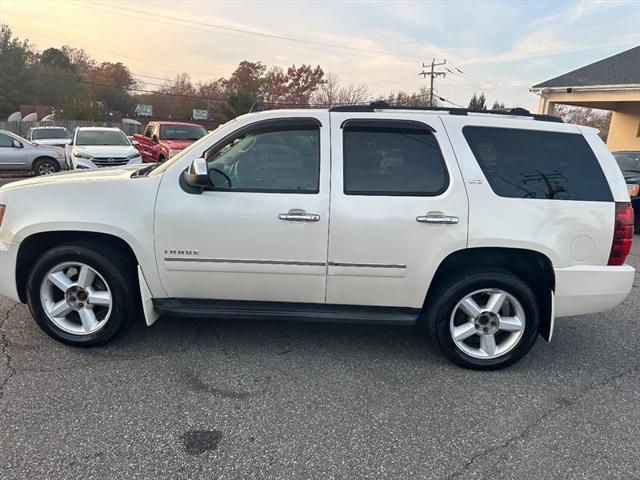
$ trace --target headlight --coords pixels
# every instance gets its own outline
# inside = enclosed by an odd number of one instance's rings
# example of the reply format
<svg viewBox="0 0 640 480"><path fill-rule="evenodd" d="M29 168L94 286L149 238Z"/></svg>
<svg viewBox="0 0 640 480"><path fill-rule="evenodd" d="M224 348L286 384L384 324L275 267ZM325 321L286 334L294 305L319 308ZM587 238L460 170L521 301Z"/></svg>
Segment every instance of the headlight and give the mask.
<svg viewBox="0 0 640 480"><path fill-rule="evenodd" d="M139 151L137 151L132 153L127 156L127 159L133 159L139 157L140 155Z"/></svg>
<svg viewBox="0 0 640 480"><path fill-rule="evenodd" d="M169 151L169 158L170 158L180 153L183 150L177 150L173 149Z"/></svg>
<svg viewBox="0 0 640 480"><path fill-rule="evenodd" d="M73 155L78 158L85 159L90 159L93 157L81 151L74 149L72 152Z"/></svg>
<svg viewBox="0 0 640 480"><path fill-rule="evenodd" d="M636 184L628 184L628 190L631 197L637 197L640 193L640 185Z"/></svg>

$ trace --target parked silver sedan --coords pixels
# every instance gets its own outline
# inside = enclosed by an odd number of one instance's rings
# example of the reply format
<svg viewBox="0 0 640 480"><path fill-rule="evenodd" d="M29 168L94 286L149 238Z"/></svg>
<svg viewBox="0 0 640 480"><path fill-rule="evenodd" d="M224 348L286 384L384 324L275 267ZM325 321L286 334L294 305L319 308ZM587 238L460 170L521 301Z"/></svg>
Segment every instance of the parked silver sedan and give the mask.
<svg viewBox="0 0 640 480"><path fill-rule="evenodd" d="M0 171L29 171L36 175L45 175L57 172L66 168L66 163L64 150L58 147L34 145L27 140L13 133L6 130L0 130Z"/></svg>

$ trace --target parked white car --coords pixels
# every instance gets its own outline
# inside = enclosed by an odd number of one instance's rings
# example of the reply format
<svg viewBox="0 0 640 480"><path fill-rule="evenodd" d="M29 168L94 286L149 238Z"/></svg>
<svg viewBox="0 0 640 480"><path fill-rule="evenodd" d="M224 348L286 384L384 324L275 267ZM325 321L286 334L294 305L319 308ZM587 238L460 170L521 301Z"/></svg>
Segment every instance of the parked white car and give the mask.
<svg viewBox="0 0 640 480"><path fill-rule="evenodd" d="M68 164L70 169L84 169L141 164L142 160L139 152L120 128L94 127L77 127L71 143L66 146L65 151Z"/></svg>
<svg viewBox="0 0 640 480"><path fill-rule="evenodd" d="M71 135L68 129L64 127L48 126L42 126L40 127L34 127L29 130L28 137L32 144L42 146L53 146L63 148L71 142Z"/></svg>
<svg viewBox="0 0 640 480"><path fill-rule="evenodd" d="M163 164L67 174L12 183L0 189L4 213L0 234L0 294L29 304L37 323L47 334L67 344L88 346L104 342L133 322L141 304L149 326L161 314L195 317L300 319L413 325L424 322L431 336L451 360L466 367L482 369L502 368L522 358L540 335L550 341L556 318L612 310L631 290L635 272L626 262L633 235L633 213L624 177L594 129L561 123L554 117L532 115L523 111L478 113L456 108L450 111L403 109L376 103L370 107L338 107L331 110L283 110L247 114L229 122Z"/></svg>

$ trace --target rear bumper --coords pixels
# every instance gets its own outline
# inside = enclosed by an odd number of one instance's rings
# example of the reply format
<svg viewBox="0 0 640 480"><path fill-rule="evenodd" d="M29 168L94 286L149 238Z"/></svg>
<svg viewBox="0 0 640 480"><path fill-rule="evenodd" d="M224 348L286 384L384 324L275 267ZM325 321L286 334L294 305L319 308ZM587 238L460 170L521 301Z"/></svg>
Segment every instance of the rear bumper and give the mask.
<svg viewBox="0 0 640 480"><path fill-rule="evenodd" d="M622 266L579 266L560 269L555 269L556 282L555 301L555 316L558 317L596 313L612 309L624 301L632 289L635 276L635 269L627 264Z"/></svg>
<svg viewBox="0 0 640 480"><path fill-rule="evenodd" d="M17 253L19 248L19 244L15 243L0 241L0 295L7 297L15 301L20 301L17 290L16 281L16 267Z"/></svg>

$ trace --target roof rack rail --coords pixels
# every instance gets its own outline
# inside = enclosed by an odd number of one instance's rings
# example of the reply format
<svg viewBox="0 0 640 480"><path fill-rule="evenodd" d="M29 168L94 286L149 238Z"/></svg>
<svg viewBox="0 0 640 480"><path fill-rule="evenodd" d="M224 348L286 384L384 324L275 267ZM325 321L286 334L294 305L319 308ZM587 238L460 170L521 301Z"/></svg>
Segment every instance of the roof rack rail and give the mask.
<svg viewBox="0 0 640 480"><path fill-rule="evenodd" d="M373 112L376 110L407 110L430 111L440 111L449 113L451 115L485 114L528 117L534 120L561 123L565 123L562 119L556 116L543 114L534 114L523 108L516 108L501 110L479 110L456 107L427 107L405 106L391 105L384 101L375 101L368 105L345 105L333 107L328 110L331 112Z"/></svg>

